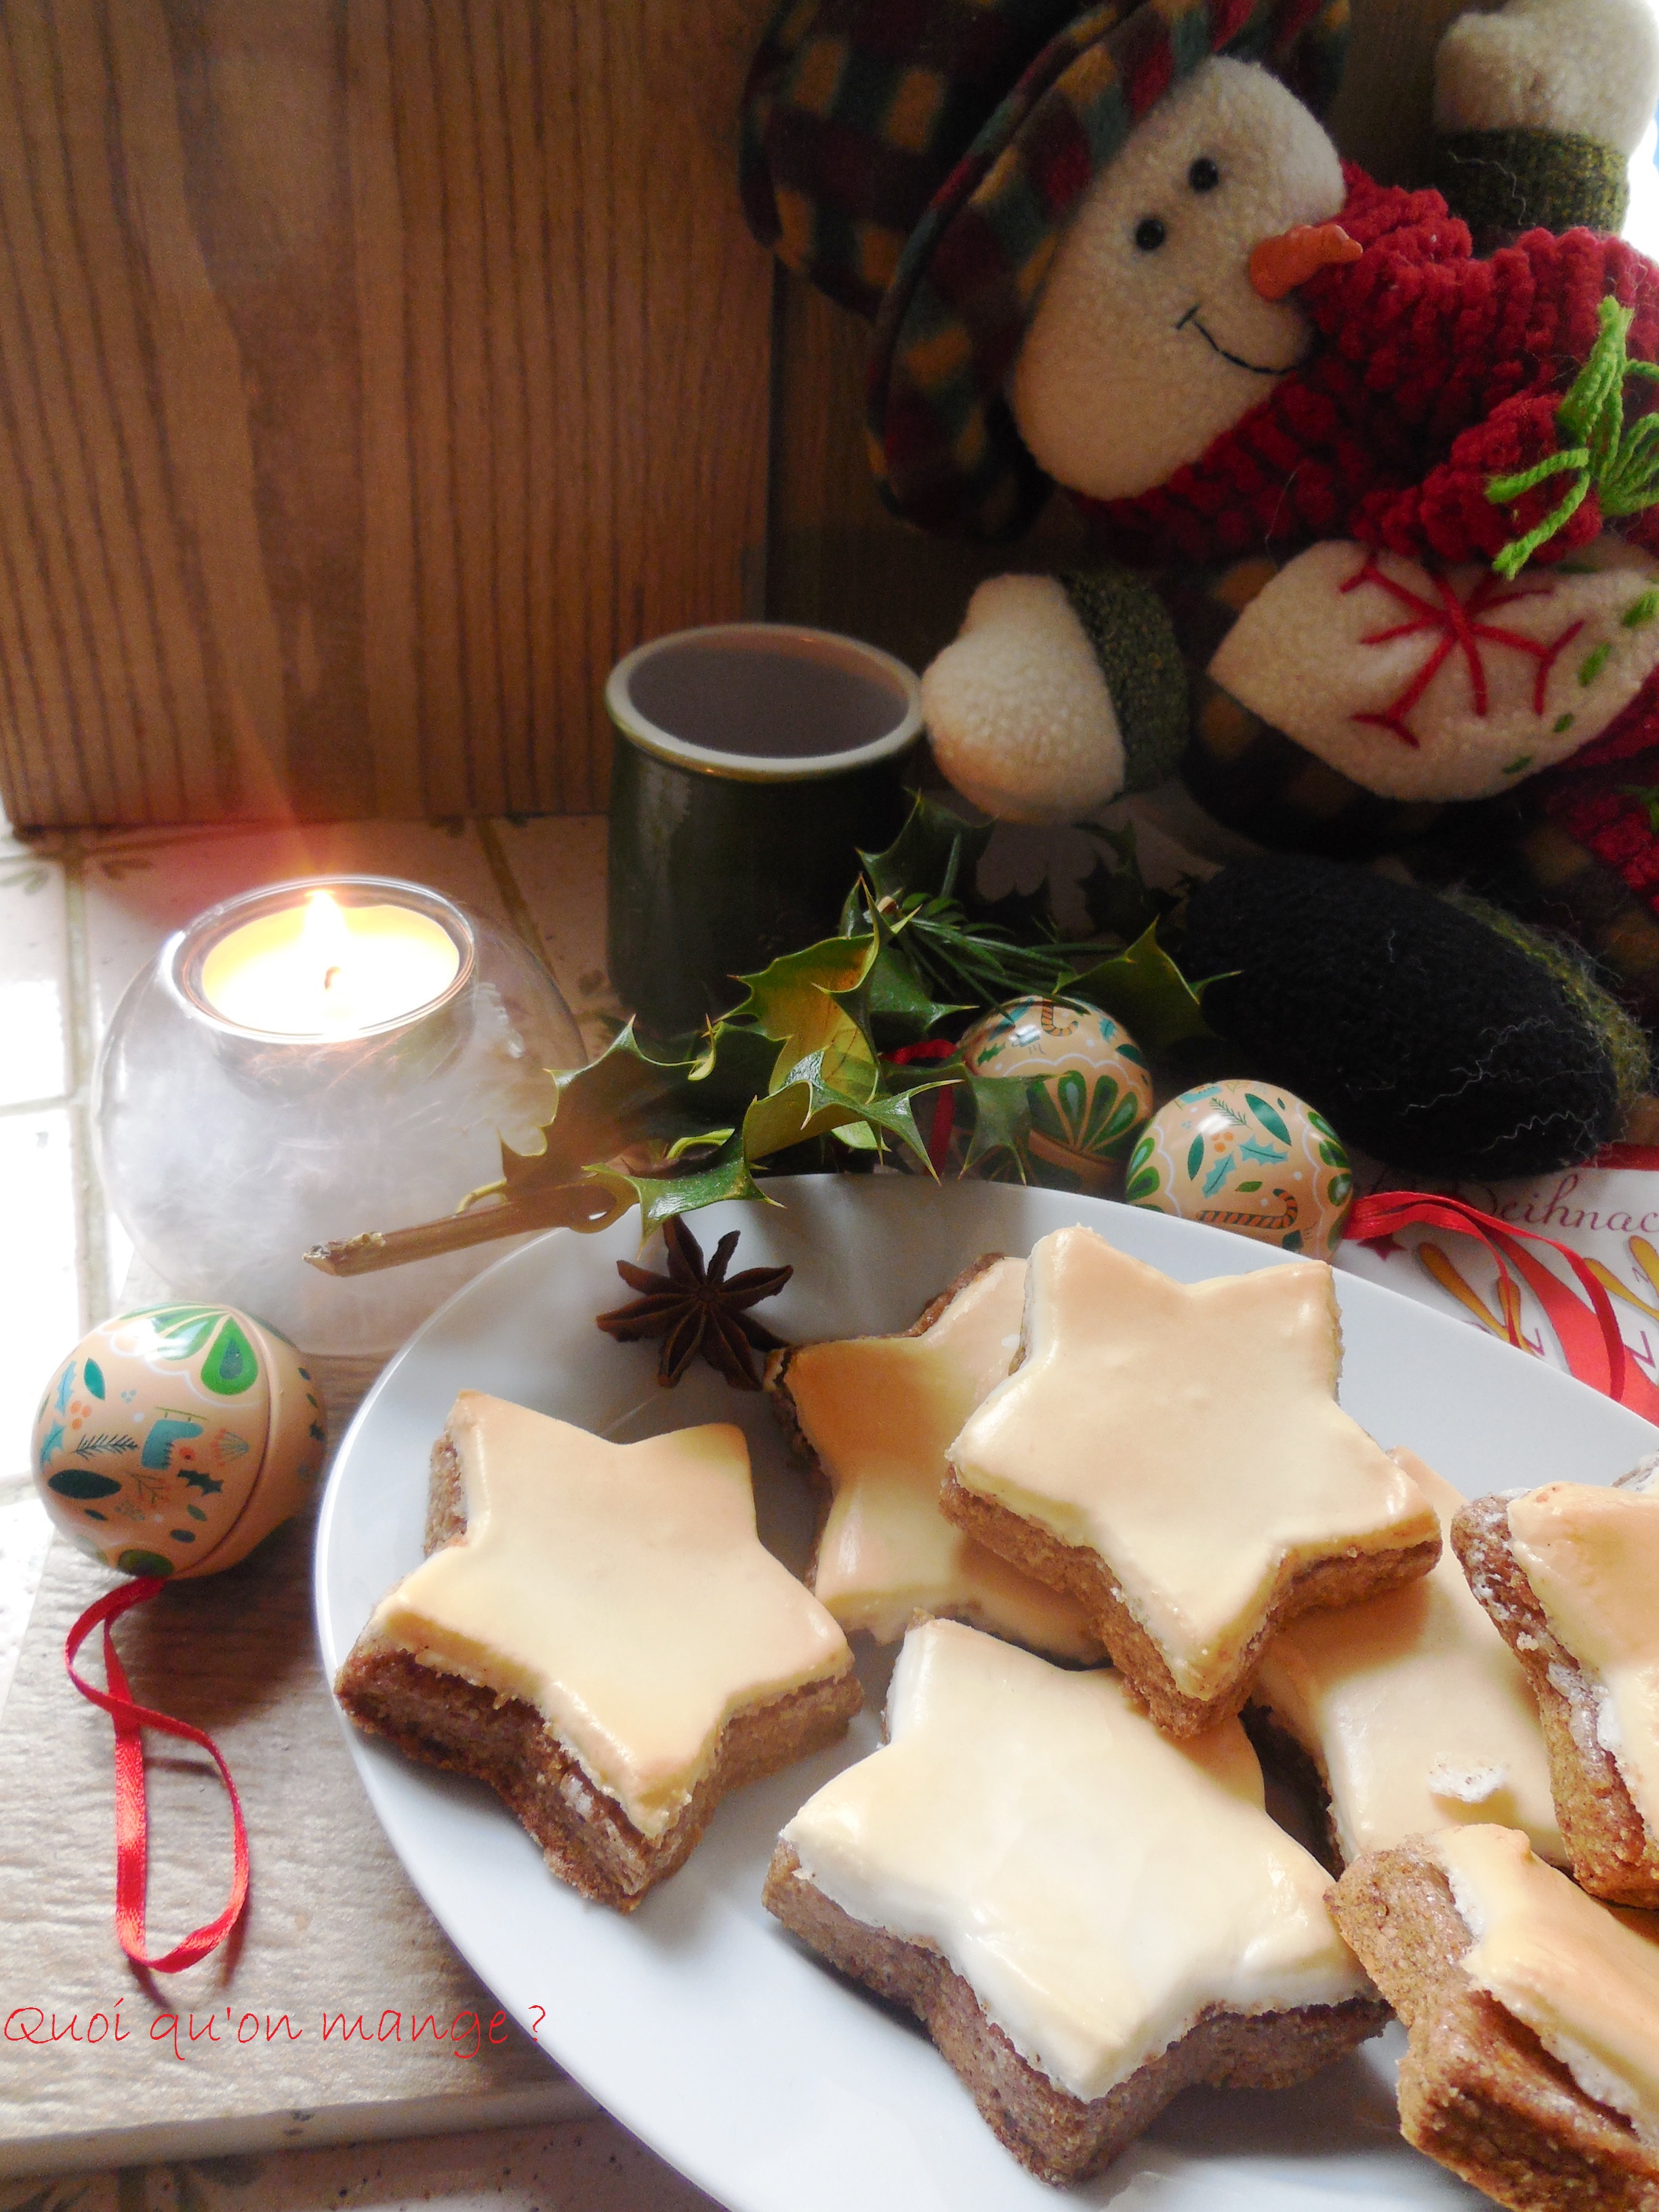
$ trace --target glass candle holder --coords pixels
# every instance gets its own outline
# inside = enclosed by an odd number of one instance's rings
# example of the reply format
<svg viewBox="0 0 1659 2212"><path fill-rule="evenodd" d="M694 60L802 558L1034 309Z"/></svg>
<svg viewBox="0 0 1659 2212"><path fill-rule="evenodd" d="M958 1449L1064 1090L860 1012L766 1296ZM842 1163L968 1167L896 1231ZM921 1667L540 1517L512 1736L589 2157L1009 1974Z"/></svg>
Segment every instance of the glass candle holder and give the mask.
<svg viewBox="0 0 1659 2212"><path fill-rule="evenodd" d="M468 1192L500 1177L501 1142L531 1151L556 1102L551 1073L586 1059L574 1024L549 971L520 942L428 889L389 878L355 877L283 883L216 906L170 939L121 999L103 1045L94 1084L97 1158L108 1198L143 1260L179 1297L233 1304L270 1322L309 1352L387 1353L444 1298L498 1255L495 1245L424 1259L380 1273L333 1279L305 1264L304 1251L319 1243L411 1224L452 1211Z"/></svg>

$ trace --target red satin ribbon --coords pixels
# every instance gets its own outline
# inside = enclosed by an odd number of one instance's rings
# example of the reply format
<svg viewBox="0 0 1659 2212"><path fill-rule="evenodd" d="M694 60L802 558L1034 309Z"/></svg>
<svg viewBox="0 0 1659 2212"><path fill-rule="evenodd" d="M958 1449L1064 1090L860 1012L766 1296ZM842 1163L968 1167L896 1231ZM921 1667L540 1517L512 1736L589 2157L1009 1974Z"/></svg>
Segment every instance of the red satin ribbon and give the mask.
<svg viewBox="0 0 1659 2212"><path fill-rule="evenodd" d="M203 1960L231 1932L246 1905L249 1866L246 1826L236 1790L225 1761L210 1735L189 1724L134 1702L112 1637L113 1621L164 1588L161 1577L137 1578L109 1592L85 1611L69 1632L64 1647L65 1668L76 1691L112 1717L115 1737L115 1800L117 1849L116 1930L123 1949L135 1965L157 1972L173 1973ZM148 1866L146 1788L142 1732L144 1728L158 1729L207 1750L218 1769L230 1802L234 1827L234 1867L229 1899L216 1918L193 1931L164 1955L152 1959L145 1954ZM74 1660L88 1635L101 1625L107 1691L100 1691L76 1674Z"/></svg>
<svg viewBox="0 0 1659 2212"><path fill-rule="evenodd" d="M1473 1236L1491 1253L1505 1283L1514 1289L1511 1265L1535 1296L1559 1341L1573 1376L1659 1425L1659 1389L1627 1355L1607 1291L1580 1255L1557 1240L1498 1219L1453 1196L1412 1192L1382 1192L1356 1199L1344 1235L1360 1243L1384 1243L1404 1227L1425 1226ZM1565 1260L1585 1292L1588 1308L1521 1242L1547 1247ZM1505 1316L1509 1340L1518 1346L1522 1343L1511 1305Z"/></svg>

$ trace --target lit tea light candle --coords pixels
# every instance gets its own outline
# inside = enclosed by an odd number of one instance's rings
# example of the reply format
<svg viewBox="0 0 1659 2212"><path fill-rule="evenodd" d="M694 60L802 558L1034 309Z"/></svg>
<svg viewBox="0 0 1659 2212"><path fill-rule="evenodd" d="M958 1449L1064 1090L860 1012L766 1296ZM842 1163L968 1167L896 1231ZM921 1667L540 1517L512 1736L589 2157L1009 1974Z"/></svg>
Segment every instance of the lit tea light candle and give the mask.
<svg viewBox="0 0 1659 2212"><path fill-rule="evenodd" d="M343 875L266 884L201 913L163 945L125 994L107 1031L94 1082L96 1152L106 1193L149 1270L176 1299L239 1307L314 1353L386 1354L491 1255L492 1247L456 1249L357 1279L336 1279L306 1263L310 1248L368 1231L395 1231L447 1216L459 1194L501 1177L504 1144L526 1150L557 1103L551 1071L580 1065L582 1044L549 970L520 937L422 885L394 878Z"/></svg>
<svg viewBox="0 0 1659 2212"><path fill-rule="evenodd" d="M261 915L233 929L214 944L201 964L200 990L213 1012L240 1028L274 1036L337 1038L368 1034L408 1018L442 996L454 981L460 966L460 947L438 920L405 905L386 902L341 907L326 890L313 890L301 902Z"/></svg>

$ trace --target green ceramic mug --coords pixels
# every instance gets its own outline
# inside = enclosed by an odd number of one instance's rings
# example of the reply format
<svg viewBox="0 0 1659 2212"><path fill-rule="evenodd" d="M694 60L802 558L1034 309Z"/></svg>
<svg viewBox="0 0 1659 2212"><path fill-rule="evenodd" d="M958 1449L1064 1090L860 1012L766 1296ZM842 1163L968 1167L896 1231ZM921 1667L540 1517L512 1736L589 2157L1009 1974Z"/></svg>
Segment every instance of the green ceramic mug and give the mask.
<svg viewBox="0 0 1659 2212"><path fill-rule="evenodd" d="M915 673L890 655L846 636L780 624L741 623L684 631L644 645L622 660L610 675L605 699L616 732L610 805L608 936L611 981L646 1031L665 1037L696 1030L740 995L733 979L834 932L842 900L856 876L858 851L882 848L902 823L902 759L921 732L921 688Z"/></svg>

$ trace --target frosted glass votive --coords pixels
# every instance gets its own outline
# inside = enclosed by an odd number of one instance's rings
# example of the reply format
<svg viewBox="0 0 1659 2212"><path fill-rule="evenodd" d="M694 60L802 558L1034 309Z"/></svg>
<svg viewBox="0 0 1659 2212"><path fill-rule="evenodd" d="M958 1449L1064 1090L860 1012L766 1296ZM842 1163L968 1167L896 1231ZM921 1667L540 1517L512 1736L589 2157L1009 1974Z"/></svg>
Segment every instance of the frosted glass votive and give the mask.
<svg viewBox="0 0 1659 2212"><path fill-rule="evenodd" d="M100 1056L94 1088L97 1158L108 1196L142 1258L182 1300L225 1301L260 1316L310 1352L388 1353L453 1291L500 1255L495 1243L350 1278L329 1277L303 1261L307 1247L362 1232L408 1226L452 1212L468 1192L500 1177L501 1142L532 1152L556 1103L551 1074L586 1059L576 1027L550 972L521 942L428 889L386 878L349 877L282 884L223 902L171 938L120 1000Z"/></svg>

